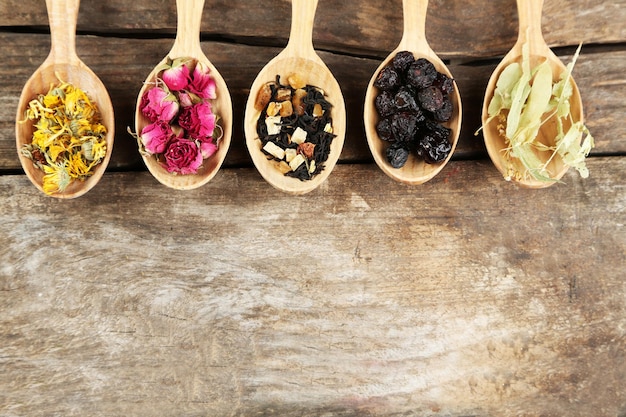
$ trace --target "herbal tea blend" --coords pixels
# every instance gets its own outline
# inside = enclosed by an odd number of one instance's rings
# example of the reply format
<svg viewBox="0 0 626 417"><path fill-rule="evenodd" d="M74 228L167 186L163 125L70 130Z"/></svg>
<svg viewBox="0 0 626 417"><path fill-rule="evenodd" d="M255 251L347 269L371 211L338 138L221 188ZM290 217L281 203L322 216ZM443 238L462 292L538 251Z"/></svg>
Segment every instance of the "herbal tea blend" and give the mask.
<svg viewBox="0 0 626 417"><path fill-rule="evenodd" d="M70 83L60 81L58 85L52 86L48 93L30 101L26 114L26 119L19 123L24 123L28 120L34 120L34 131L31 143L25 144L21 150L21 154L32 160L34 165L44 172L42 188L45 193L49 195L62 192L75 180L83 181L93 174L95 167L102 162L107 152L106 137L107 129L101 122L101 116L96 104L92 102L85 92Z"/></svg>
<svg viewBox="0 0 626 417"><path fill-rule="evenodd" d="M445 161L452 149L450 140L451 130L441 124L452 119L454 108L450 95L454 90L453 80L446 75L437 71L433 64L425 58L416 59L411 51L401 51L396 54L390 63L379 72L373 85L380 90L375 99L375 106L380 118L375 129L380 139L389 142L386 152L387 159L393 168L400 168L405 165L412 149L429 164Z"/></svg>
<svg viewBox="0 0 626 417"><path fill-rule="evenodd" d="M215 79L210 75L210 70L192 58L179 58L172 60L168 58L158 73L152 87L143 94L139 107L142 114L150 121L137 136L140 151L155 157L168 172L181 175L196 174L203 162L217 151L222 131L218 124L218 117L213 111L211 101L217 99Z"/></svg>
<svg viewBox="0 0 626 417"><path fill-rule="evenodd" d="M504 155L508 165L505 179L523 179L531 177L539 181L548 182L553 181L546 169L552 158L560 157L566 165L577 169L582 178L587 178L589 173L584 160L594 145L594 139L582 121L574 121L570 109L570 99L573 89L570 79L573 68L580 52L581 45L557 83L553 82L552 70L547 60L531 69L528 44L522 46L522 63L513 62L502 70L497 81L495 90L488 107L488 118L485 125L497 118L499 135L504 138L507 148ZM557 129L554 145L550 146L538 141L538 134L542 126L553 117L556 121ZM548 161L544 163L537 156L537 152L551 152ZM524 171L516 170L513 160L520 160ZM572 124L565 132L565 122Z"/></svg>
<svg viewBox="0 0 626 417"><path fill-rule="evenodd" d="M306 181L322 171L330 151L330 146L334 137L332 125L331 111L332 105L326 100L324 92L317 87L304 84L296 73L287 77L287 84L281 84L280 75L276 75L276 81L265 84L258 94L255 105L261 112L257 124L257 133L261 141L261 149L271 160L275 161L277 168L285 175Z"/></svg>

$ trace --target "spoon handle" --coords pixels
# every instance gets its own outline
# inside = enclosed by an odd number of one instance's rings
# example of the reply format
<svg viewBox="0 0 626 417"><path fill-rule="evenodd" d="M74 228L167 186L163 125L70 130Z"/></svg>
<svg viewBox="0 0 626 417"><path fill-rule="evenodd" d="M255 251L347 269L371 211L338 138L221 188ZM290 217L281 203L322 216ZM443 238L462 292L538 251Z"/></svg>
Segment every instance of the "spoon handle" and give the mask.
<svg viewBox="0 0 626 417"><path fill-rule="evenodd" d="M205 0L176 0L177 12L177 31L175 41L170 53L170 57L204 57L200 44L200 33L202 16Z"/></svg>
<svg viewBox="0 0 626 417"><path fill-rule="evenodd" d="M313 29L314 21L318 0L292 0L292 19L289 40L285 50L296 56L299 56L311 58L316 56L313 45Z"/></svg>
<svg viewBox="0 0 626 417"><path fill-rule="evenodd" d="M542 9L544 0L517 0L517 5L519 20L518 44L522 44L526 40L528 41L531 55L543 55L549 49L543 37L541 24L542 16Z"/></svg>
<svg viewBox="0 0 626 417"><path fill-rule="evenodd" d="M57 63L64 63L75 64L80 61L76 53L76 29L80 0L46 0L46 4L50 28L51 38L51 49L47 60Z"/></svg>
<svg viewBox="0 0 626 417"><path fill-rule="evenodd" d="M425 24L428 5L428 0L403 0L403 35L398 49L411 50L429 50L430 48L426 40L425 33Z"/></svg>

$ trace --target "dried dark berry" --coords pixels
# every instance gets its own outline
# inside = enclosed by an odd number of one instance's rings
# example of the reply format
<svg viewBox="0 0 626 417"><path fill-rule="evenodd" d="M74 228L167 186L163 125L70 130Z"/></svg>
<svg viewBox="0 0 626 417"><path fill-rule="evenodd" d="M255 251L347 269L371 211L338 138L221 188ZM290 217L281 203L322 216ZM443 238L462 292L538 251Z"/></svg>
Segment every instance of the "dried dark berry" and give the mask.
<svg viewBox="0 0 626 417"><path fill-rule="evenodd" d="M425 135L427 133L432 135L440 141L448 141L452 130L436 122L430 120L426 120L423 127L422 131Z"/></svg>
<svg viewBox="0 0 626 417"><path fill-rule="evenodd" d="M420 111L420 110L415 98L415 94L409 87L402 86L394 96L394 102L397 111L405 111L416 112Z"/></svg>
<svg viewBox="0 0 626 417"><path fill-rule="evenodd" d="M444 98L442 92L438 88L434 86L430 86L418 92L418 99L421 106L426 110L431 112L435 112L443 106Z"/></svg>
<svg viewBox="0 0 626 417"><path fill-rule="evenodd" d="M415 60L413 53L409 51L401 51L396 54L392 60L392 64L393 68L401 74L405 72L407 69Z"/></svg>
<svg viewBox="0 0 626 417"><path fill-rule="evenodd" d="M389 91L396 89L401 83L401 78L397 71L392 68L388 66L380 71L375 81L374 82L374 86L382 90Z"/></svg>
<svg viewBox="0 0 626 417"><path fill-rule="evenodd" d="M440 124L451 119L455 110L449 95L455 90L454 81L444 74L437 72L433 64L424 58L415 60L413 54L407 50L397 53L389 64L379 73L376 82L380 91L375 101L375 105L381 118L375 129L381 139L390 142L385 155L392 167L399 168L405 165L410 150L416 150L418 155L428 163L435 163L445 160L450 154L452 147L450 142L451 130Z"/></svg>
<svg viewBox="0 0 626 417"><path fill-rule="evenodd" d="M432 63L424 58L419 58L408 67L406 77L409 84L417 88L425 88L431 86L437 76L437 71Z"/></svg>
<svg viewBox="0 0 626 417"><path fill-rule="evenodd" d="M435 122L427 121L425 132L422 136L418 144L417 151L419 155L423 157L426 162L431 164L445 160L451 151L452 146L449 139L451 134L451 130Z"/></svg>
<svg viewBox="0 0 626 417"><path fill-rule="evenodd" d="M450 120L452 116L453 112L453 106L448 96L445 96L442 107L433 113L434 119L439 122L446 122Z"/></svg>
<svg viewBox="0 0 626 417"><path fill-rule="evenodd" d="M392 131L391 122L390 118L385 118L380 120L377 124L376 129L380 139L387 141L392 141L394 140Z"/></svg>
<svg viewBox="0 0 626 417"><path fill-rule="evenodd" d="M414 137L417 131L417 127L418 119L417 115L412 113L405 112L394 114L391 118L391 125L393 136L396 141L400 141L405 142L411 141Z"/></svg>
<svg viewBox="0 0 626 417"><path fill-rule="evenodd" d="M449 140L440 141L434 136L430 134L426 134L421 139L417 148L417 153L429 164L440 162L447 158L452 149L452 145Z"/></svg>
<svg viewBox="0 0 626 417"><path fill-rule="evenodd" d="M395 142L387 148L386 153L387 160L393 168L399 168L403 167L406 163L408 159L409 155L409 150L407 145L399 142Z"/></svg>
<svg viewBox="0 0 626 417"><path fill-rule="evenodd" d="M454 91L454 86L453 79L449 78L446 74L440 73L438 73L436 78L432 85L434 85L440 89L444 94L450 94Z"/></svg>
<svg viewBox="0 0 626 417"><path fill-rule="evenodd" d="M389 116L395 112L394 96L391 92L387 91L383 91L376 96L375 102L375 106L380 116L385 117Z"/></svg>

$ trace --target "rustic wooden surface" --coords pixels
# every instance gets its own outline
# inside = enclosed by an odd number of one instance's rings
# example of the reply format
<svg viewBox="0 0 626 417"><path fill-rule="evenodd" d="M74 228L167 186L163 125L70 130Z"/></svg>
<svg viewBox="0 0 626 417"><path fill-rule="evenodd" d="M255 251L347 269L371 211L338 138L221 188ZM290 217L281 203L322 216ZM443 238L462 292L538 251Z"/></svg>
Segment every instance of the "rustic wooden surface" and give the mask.
<svg viewBox="0 0 626 417"><path fill-rule="evenodd" d="M574 73L583 98L588 125L596 137L596 147L588 161L591 177L583 181L571 170L562 183L544 190L525 190L504 181L488 159L481 137L472 135L480 123L480 107L489 74L517 37L515 1L430 1L426 33L433 49L446 59L459 85L464 107L463 131L452 162L432 182L412 187L393 182L374 165L362 131L362 102L371 73L400 39L401 1L319 2L313 41L345 92L349 130L339 164L322 187L300 198L276 191L257 174L246 151L241 124L249 87L262 66L284 47L289 30L289 1L207 0L203 17L203 50L223 75L233 96L235 123L232 145L223 168L210 183L194 191L172 191L162 186L147 172L126 127L132 126L135 101L142 80L171 47L176 22L174 1L82 0L77 51L108 87L116 112L116 143L108 171L94 189L76 200L60 201L37 192L22 171L15 151L14 118L21 87L49 52L46 9L40 0L4 0L0 5L0 277L0 415L5 416L470 416L626 416L626 134L625 121L626 1L544 0L544 37L565 62L581 40L585 45Z"/></svg>

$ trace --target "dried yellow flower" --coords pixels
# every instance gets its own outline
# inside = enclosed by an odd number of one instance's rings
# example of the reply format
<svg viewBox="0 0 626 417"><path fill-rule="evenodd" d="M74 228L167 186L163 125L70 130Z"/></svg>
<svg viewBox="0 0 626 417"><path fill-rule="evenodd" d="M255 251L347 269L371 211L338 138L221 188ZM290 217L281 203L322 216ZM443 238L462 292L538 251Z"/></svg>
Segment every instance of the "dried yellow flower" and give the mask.
<svg viewBox="0 0 626 417"><path fill-rule="evenodd" d="M23 123L29 120L33 121L34 131L31 143L24 145L20 153L32 160L35 165L44 172L43 183L43 191L48 194L63 192L72 181L85 179L93 174L93 169L102 161L106 154L106 128L101 122L97 106L89 98L85 92L70 83L61 81L59 85L51 87L47 94L38 96L29 103Z"/></svg>

